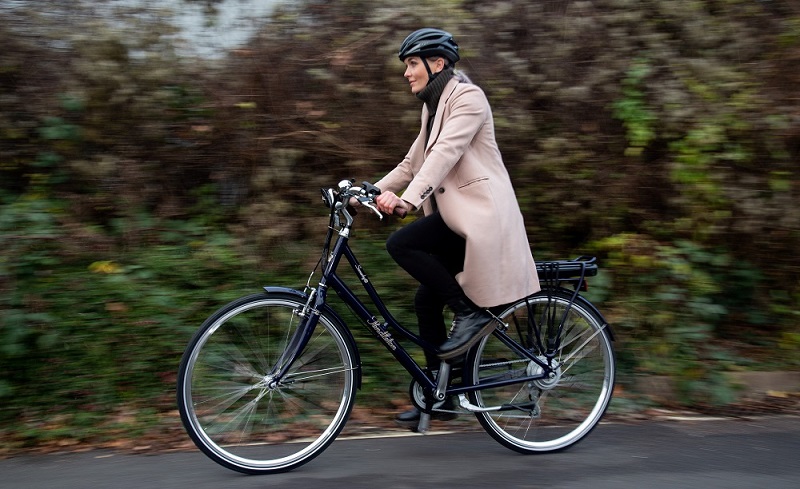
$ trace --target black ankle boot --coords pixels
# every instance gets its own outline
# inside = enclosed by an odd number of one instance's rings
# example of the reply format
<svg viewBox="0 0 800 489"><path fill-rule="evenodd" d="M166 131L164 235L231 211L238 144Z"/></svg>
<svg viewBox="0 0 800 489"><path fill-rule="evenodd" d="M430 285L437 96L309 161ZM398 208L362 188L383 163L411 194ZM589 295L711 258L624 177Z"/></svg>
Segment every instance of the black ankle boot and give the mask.
<svg viewBox="0 0 800 489"><path fill-rule="evenodd" d="M449 359L463 354L482 337L488 335L496 327L496 323L493 317L488 311L481 309L476 309L466 304L466 301L460 301L452 307L455 312L452 332L448 340L439 347L439 357L442 359Z"/></svg>

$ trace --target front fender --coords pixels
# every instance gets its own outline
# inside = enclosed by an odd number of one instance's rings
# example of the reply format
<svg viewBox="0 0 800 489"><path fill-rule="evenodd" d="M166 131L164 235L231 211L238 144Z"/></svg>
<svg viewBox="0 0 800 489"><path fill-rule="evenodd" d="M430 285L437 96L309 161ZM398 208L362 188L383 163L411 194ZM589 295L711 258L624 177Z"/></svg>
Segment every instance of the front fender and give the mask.
<svg viewBox="0 0 800 489"><path fill-rule="evenodd" d="M361 366L360 353L352 333L338 313L325 303L320 313L324 315L336 323L354 355L357 368L357 388L361 389L362 381L362 370ZM308 294L298 290L279 286L266 286L262 288L268 295L283 294L289 295L295 298L304 304L308 301Z"/></svg>

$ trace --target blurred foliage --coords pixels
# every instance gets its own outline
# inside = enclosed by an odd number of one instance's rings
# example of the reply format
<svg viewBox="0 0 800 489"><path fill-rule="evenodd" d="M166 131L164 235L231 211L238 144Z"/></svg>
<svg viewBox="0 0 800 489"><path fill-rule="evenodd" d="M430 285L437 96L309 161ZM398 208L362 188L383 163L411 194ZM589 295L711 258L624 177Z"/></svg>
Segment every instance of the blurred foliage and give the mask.
<svg viewBox="0 0 800 489"><path fill-rule="evenodd" d="M218 61L179 56L168 14L160 9L117 11L113 24L77 7L69 16L40 16L34 10L0 14L0 114L0 435L32 444L60 437L92 439L105 433L140 429L154 413L170 412L178 359L191 333L217 306L268 283L302 287L315 262L326 219L316 190L346 177L375 180L402 158L419 129L420 103L409 94L395 50L406 34L424 24L452 30L463 49L462 69L485 90L492 104L499 143L523 208L535 256L540 260L597 253L603 270L589 291L616 329L622 382L633 384L637 376L658 374L673 377L682 403L725 403L736 399L723 374L740 368L797 368L800 225L798 161L800 147L800 8L791 0L670 0L522 1L424 0L410 5L392 0L316 0L280 5L254 40ZM386 257L382 242L396 224L361 220L353 247L401 320L412 325L413 282ZM405 396L407 378L363 331L357 332L366 369L363 403ZM203 0L212 16L219 2Z"/></svg>

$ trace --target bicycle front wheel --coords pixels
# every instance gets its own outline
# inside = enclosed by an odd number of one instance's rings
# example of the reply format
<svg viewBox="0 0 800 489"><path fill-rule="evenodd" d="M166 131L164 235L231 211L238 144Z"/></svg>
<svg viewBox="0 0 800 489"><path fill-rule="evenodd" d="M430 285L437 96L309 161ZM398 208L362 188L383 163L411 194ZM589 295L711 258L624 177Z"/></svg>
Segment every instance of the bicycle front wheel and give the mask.
<svg viewBox="0 0 800 489"><path fill-rule="evenodd" d="M551 452L564 449L583 439L599 422L611 399L615 377L614 355L607 323L581 298L573 302L573 293L564 289L551 289L536 294L511 306L499 316L508 327L505 337L497 332L484 338L471 350L467 360L469 380L475 385L495 382L498 386L469 393L470 401L486 411L476 413L479 422L493 438L508 448L523 453ZM521 354L517 348L525 349L542 362L553 367L552 374L538 380L514 382L516 378L532 377L545 372L540 365ZM548 361L548 348L552 359Z"/></svg>
<svg viewBox="0 0 800 489"><path fill-rule="evenodd" d="M286 471L308 462L324 450L342 430L351 412L357 385L358 357L351 337L336 318L322 315L308 344L284 377L276 381L272 376L276 364L302 319L298 314L304 304L289 294L258 294L239 299L220 309L203 324L191 341L181 360L177 389L178 406L183 424L195 444L214 461L236 471L253 474Z"/></svg>

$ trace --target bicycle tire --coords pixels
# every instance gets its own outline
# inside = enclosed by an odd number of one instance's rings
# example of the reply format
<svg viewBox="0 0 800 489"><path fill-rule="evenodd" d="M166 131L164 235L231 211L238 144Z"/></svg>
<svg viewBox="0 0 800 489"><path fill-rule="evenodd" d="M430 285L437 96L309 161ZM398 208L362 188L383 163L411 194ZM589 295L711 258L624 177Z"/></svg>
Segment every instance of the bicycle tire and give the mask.
<svg viewBox="0 0 800 489"><path fill-rule="evenodd" d="M610 403L615 381L615 358L608 325L587 301L579 296L573 303L573 292L560 288L544 290L510 306L499 316L508 327L507 334L519 345L534 353L541 360L546 360L542 346L547 344L547 327L543 327L549 317L562 324L560 348L554 358L557 367L553 378L523 382L468 393L470 402L482 408L514 405L517 409L479 412L475 413L484 430L502 445L521 453L555 452L566 449L583 439L596 427ZM544 372L541 367L512 348L496 332L484 338L469 351L467 361L467 380L474 384L525 377Z"/></svg>
<svg viewBox="0 0 800 489"><path fill-rule="evenodd" d="M307 463L327 448L341 431L350 415L358 383L358 354L349 332L334 315L323 313L307 346L281 381L274 386L269 374L301 319L297 314L303 307L302 299L290 294L261 293L241 298L224 306L203 323L190 342L181 360L177 386L178 407L183 425L196 446L215 462L232 470L250 474L259 474L288 471Z"/></svg>

